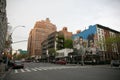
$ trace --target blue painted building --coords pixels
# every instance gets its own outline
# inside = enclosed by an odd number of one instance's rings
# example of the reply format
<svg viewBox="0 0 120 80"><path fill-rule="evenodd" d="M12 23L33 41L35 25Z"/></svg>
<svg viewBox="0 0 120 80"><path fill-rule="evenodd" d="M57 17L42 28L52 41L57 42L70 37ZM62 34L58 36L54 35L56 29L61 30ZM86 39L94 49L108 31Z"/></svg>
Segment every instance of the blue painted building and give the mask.
<svg viewBox="0 0 120 80"><path fill-rule="evenodd" d="M79 33L72 36L72 39L74 39L78 37L82 37L84 40L88 40L88 37L92 34L96 34L97 33L97 29L96 25L91 25L90 24L89 29L84 30L84 31Z"/></svg>
<svg viewBox="0 0 120 80"><path fill-rule="evenodd" d="M72 38L73 40L79 37L80 37L85 41L86 41L88 48L90 46L90 42L91 40L94 44L95 40L95 38L94 40L96 33L97 35L97 25L90 25L89 28L79 33L72 36Z"/></svg>
<svg viewBox="0 0 120 80"><path fill-rule="evenodd" d="M85 47L90 47L91 43L92 42L94 46L95 47L99 48L99 50L102 54L103 56L104 54L104 58L102 58L108 61L115 59L119 59L118 58L120 55L119 56L116 54L120 53L120 47L119 42L109 43L110 44L106 43L106 41L107 39L112 38L119 38L120 40L120 32L109 28L110 27L107 27L97 24L93 25L90 25L89 28L79 33L73 35L72 38L73 40L77 40L75 39L78 38L78 37L83 39L83 42L87 43L87 46Z"/></svg>

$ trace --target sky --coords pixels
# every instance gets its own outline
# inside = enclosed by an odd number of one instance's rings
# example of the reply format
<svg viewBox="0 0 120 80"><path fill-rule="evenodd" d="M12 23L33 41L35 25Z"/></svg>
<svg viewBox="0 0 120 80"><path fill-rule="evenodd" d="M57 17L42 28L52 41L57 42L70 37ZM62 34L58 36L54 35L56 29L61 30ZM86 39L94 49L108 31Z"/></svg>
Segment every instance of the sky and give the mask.
<svg viewBox="0 0 120 80"><path fill-rule="evenodd" d="M26 26L24 27L17 27L12 33L13 42L25 40L28 40L29 34L32 28L33 29L36 22L37 21L44 20L48 17L51 21L51 23L55 24L57 28L57 31L61 30L64 27L68 27L68 31L75 33L76 33L76 30L81 30L82 32L85 28L87 29L89 25L100 24L102 25L118 31L120 32L120 0L7 0L7 5L6 7L7 15L9 26L12 26L12 30L13 29L17 26ZM24 42L11 44L14 50L20 49L27 50L27 41Z"/></svg>

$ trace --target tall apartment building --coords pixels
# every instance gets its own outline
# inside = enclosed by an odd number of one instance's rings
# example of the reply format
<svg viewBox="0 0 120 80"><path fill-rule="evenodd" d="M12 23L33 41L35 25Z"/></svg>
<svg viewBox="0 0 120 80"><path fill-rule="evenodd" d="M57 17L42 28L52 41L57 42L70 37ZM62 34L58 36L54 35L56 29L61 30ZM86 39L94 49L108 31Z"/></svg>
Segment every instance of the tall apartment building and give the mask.
<svg viewBox="0 0 120 80"><path fill-rule="evenodd" d="M89 29L87 29L72 36L73 40L74 39L78 37L82 37L84 41L84 42L88 43L85 45L88 47L90 47L91 42L93 42L94 46L97 47L106 60L111 61L109 60L116 59L117 59L120 54L119 55L120 51L120 43L119 45L120 41L119 43L117 39L117 42L114 42L114 40L113 41L113 43L107 43L106 41L111 38L114 38L115 39L118 38L120 39L120 32L114 30L104 26L97 24L95 25L93 25L89 26Z"/></svg>
<svg viewBox="0 0 120 80"><path fill-rule="evenodd" d="M0 56L1 54L5 48L6 39L7 31L7 23L6 10L6 0L0 0Z"/></svg>
<svg viewBox="0 0 120 80"><path fill-rule="evenodd" d="M47 40L48 35L51 34L51 33L56 31L56 26L50 22L49 18L46 18L46 20L42 20L37 22L36 23L34 27L30 32L28 40L28 52L32 58L33 55L33 57L40 56L42 53L41 48L41 44L46 38Z"/></svg>

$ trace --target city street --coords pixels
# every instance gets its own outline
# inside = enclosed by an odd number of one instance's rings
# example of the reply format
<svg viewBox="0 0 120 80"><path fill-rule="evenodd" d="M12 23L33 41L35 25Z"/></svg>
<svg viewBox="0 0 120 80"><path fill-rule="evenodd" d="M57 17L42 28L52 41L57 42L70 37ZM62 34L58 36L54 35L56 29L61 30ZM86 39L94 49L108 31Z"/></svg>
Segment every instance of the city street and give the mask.
<svg viewBox="0 0 120 80"><path fill-rule="evenodd" d="M13 69L9 75L7 75L6 80L120 80L120 68L112 68L108 65L101 65L97 66L87 65L83 66L79 65L70 65L72 64L66 65L59 65L47 63L36 63L30 62L32 63L25 63L25 68L23 69Z"/></svg>
<svg viewBox="0 0 120 80"><path fill-rule="evenodd" d="M0 0L0 80L120 80L120 21L120 0L92 0L94 1L88 0L32 0Z"/></svg>

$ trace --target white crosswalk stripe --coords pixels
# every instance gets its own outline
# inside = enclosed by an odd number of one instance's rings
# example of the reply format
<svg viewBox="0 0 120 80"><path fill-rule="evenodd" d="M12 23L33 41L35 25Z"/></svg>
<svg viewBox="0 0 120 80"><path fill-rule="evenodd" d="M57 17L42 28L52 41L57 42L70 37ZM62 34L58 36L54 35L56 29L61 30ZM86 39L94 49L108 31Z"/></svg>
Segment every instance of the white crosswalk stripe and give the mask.
<svg viewBox="0 0 120 80"><path fill-rule="evenodd" d="M21 69L20 68L21 72L25 72L25 70Z"/></svg>
<svg viewBox="0 0 120 80"><path fill-rule="evenodd" d="M36 71L38 71L36 69L32 68L31 69L31 70Z"/></svg>
<svg viewBox="0 0 120 80"><path fill-rule="evenodd" d="M44 68L43 68L43 70L48 70Z"/></svg>
<svg viewBox="0 0 120 80"><path fill-rule="evenodd" d="M15 70L15 73L18 73L18 70Z"/></svg>
<svg viewBox="0 0 120 80"><path fill-rule="evenodd" d="M34 68L41 71L43 69L38 68Z"/></svg>
<svg viewBox="0 0 120 80"><path fill-rule="evenodd" d="M28 68L24 69L28 72L30 72L32 71L28 69Z"/></svg>

